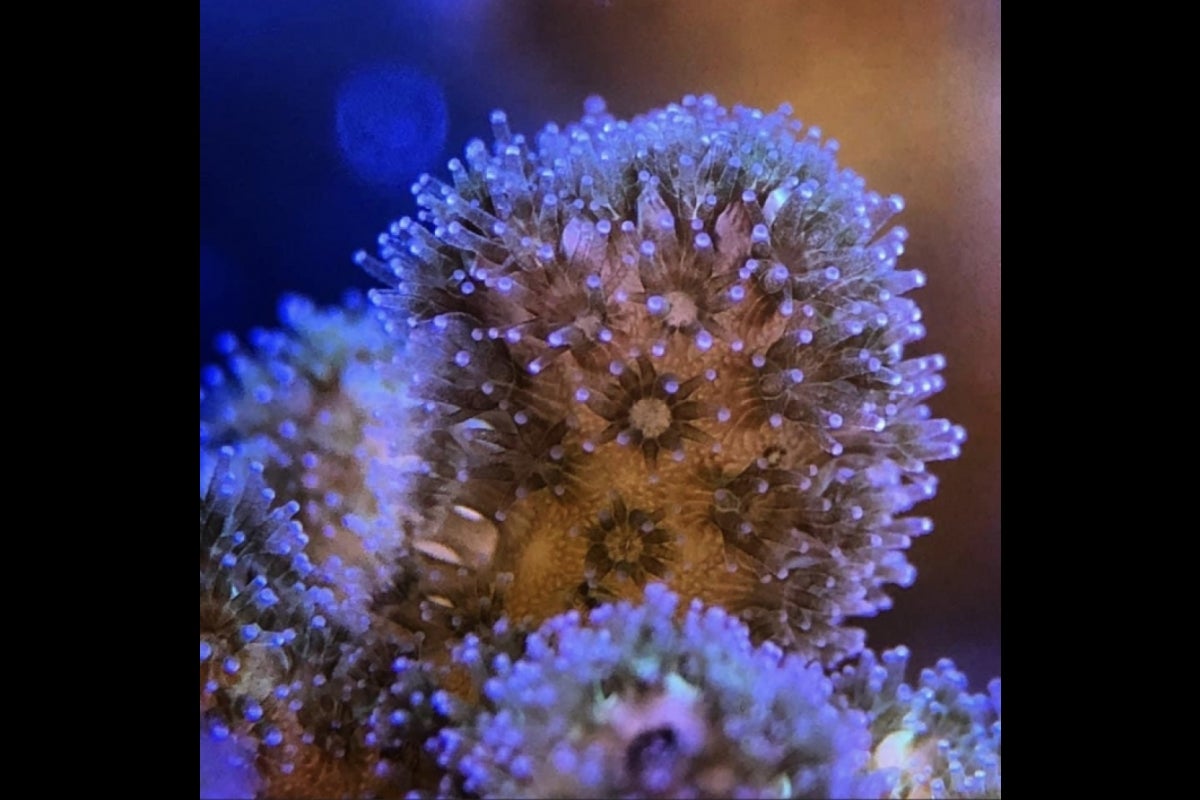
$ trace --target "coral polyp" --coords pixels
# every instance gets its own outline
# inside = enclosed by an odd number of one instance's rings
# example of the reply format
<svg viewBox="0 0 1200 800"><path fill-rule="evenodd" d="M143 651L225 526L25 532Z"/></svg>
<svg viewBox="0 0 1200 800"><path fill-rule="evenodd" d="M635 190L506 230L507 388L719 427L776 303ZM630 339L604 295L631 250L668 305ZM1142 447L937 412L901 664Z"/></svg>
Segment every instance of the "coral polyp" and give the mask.
<svg viewBox="0 0 1200 800"><path fill-rule="evenodd" d="M619 495L614 495L611 506L601 510L595 525L589 527L585 535L590 542L585 563L585 578L590 591L594 589L613 572L619 581L631 580L640 586L645 584L647 575L666 578L666 565L671 559L671 545L675 535L659 525L665 515L663 511L628 510Z"/></svg>
<svg viewBox="0 0 1200 800"><path fill-rule="evenodd" d="M936 490L925 462L955 457L965 434L923 403L941 388L941 356L907 357L904 349L925 335L918 306L903 295L925 282L921 272L898 268L907 233L889 224L904 203L867 190L861 177L836 165L836 144L791 118L790 110L725 109L706 95L624 122L593 97L578 124L546 127L533 141L511 131L504 113L493 113L494 146L472 140L462 160L451 160L449 183L424 175L413 187L421 213L393 224L381 238L379 259L360 252L357 262L389 286L372 297L409 344L396 364L409 380L409 397L378 412L372 438L392 441L398 466L374 484L389 507L415 511L405 520L415 541L461 550L466 518L493 574L510 576L496 601L514 621L536 624L590 597L638 599L650 575L685 597L721 606L747 621L755 635L832 664L862 649L862 633L844 622L888 608L887 585L908 585L916 574L902 552L930 523L904 514Z"/></svg>
<svg viewBox="0 0 1200 800"><path fill-rule="evenodd" d="M649 466L655 466L658 453L663 450L682 459L684 438L704 442L708 436L692 423L702 415L703 406L691 397L703 382L703 376L698 376L682 381L670 374L659 376L651 360L645 356L640 356L630 365L612 361L609 373L616 373L616 381L608 385L600 385L593 392L586 389L588 409L609 423L600 433L596 443L604 444L615 439L621 446L632 446L641 450Z"/></svg>

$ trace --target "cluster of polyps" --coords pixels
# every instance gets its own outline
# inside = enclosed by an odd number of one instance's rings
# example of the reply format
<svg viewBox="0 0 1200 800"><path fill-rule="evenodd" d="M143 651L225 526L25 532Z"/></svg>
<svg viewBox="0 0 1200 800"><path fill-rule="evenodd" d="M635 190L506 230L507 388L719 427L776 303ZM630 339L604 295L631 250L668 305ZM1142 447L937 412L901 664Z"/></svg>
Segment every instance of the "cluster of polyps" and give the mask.
<svg viewBox="0 0 1200 800"><path fill-rule="evenodd" d="M382 481L414 515L417 548L455 567L467 546L486 551L486 572L505 577L495 599L511 619L539 621L568 609L614 598L639 599L646 581L659 579L683 596L726 608L746 621L755 635L829 663L862 650L862 632L842 623L889 606L883 586L910 583L915 575L903 554L913 536L930 530L929 520L901 516L937 488L924 462L957 456L963 430L931 415L923 401L942 387L942 357L905 358L904 347L923 336L920 310L903 294L925 282L921 272L896 269L907 233L887 224L903 203L865 190L863 179L835 164L836 144L791 118L787 107L770 114L691 97L629 122L614 119L598 99L589 100L579 124L546 127L533 144L510 132L504 113L493 114L494 149L476 140L450 166L450 184L425 176L414 186L420 219L402 219L380 238L380 259L360 254L359 263L391 287L373 295L408 344L398 360L416 404L380 412L380 435L406 444L416 437L416 467ZM435 605L452 613L456 598L439 594Z"/></svg>
<svg viewBox="0 0 1200 800"><path fill-rule="evenodd" d="M467 724L442 730L430 745L454 776L441 786L446 796L711 798L724 797L888 797L889 776L869 769L867 715L857 708L842 707L821 667L766 643L753 648L746 626L719 608L705 608L697 601L682 606L661 584L649 582L642 606L624 602L599 606L584 617L577 610L551 618L526 641L524 656L516 662L497 657L484 688L488 706ZM457 661L470 664L481 659L480 642L470 634L456 652Z"/></svg>

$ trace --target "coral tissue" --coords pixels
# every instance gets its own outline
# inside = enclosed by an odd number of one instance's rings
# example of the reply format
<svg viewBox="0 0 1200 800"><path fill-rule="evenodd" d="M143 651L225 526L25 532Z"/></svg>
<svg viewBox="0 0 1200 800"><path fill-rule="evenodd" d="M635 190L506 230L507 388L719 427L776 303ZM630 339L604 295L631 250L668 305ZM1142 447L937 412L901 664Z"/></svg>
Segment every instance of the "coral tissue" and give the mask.
<svg viewBox="0 0 1200 800"><path fill-rule="evenodd" d="M756 634L830 663L861 650L862 632L841 623L888 607L884 587L914 580L902 550L931 523L902 515L936 489L925 462L955 456L964 431L932 415L923 401L942 387L940 356L905 358L905 346L924 335L919 308L904 295L925 281L921 272L898 268L907 232L887 224L903 203L866 190L862 178L835 165L835 145L780 112L728 111L706 96L627 122L616 120L593 98L582 121L563 130L551 125L532 143L510 132L502 112L492 116L496 145L468 144L465 162L450 162L450 184L425 176L415 187L421 220L401 219L381 240L381 261L360 254L360 261L393 287L375 294L397 331L408 332L409 392L420 404L391 425L418 431L421 459L416 472L392 480L424 518L415 536L454 545L438 528L465 516L480 537L496 540L493 568L512 577L503 605L509 617L540 620L571 607L640 596L648 579L725 608L746 620Z"/></svg>
<svg viewBox="0 0 1200 800"><path fill-rule="evenodd" d="M546 127L532 142L510 130L504 113L492 114L494 144L472 141L445 181L424 175L413 187L421 212L392 225L357 262L386 286L370 295L377 314L358 301L328 313L293 299L283 305L287 333L256 334L252 351L230 341L231 373L206 372L201 407L201 722L206 758L228 761L225 782L261 796L800 797L984 797L999 795L999 682L975 696L948 660L907 685L903 649L875 656L850 620L889 608L888 587L915 580L904 551L932 522L908 512L937 489L926 462L956 457L965 433L925 405L942 387L943 358L905 352L924 335L920 310L907 294L924 283L923 273L899 266L907 233L890 222L904 204L866 189L863 179L835 163L836 144L793 119L787 107L768 113L688 96L681 103L623 122L592 97L579 123Z"/></svg>

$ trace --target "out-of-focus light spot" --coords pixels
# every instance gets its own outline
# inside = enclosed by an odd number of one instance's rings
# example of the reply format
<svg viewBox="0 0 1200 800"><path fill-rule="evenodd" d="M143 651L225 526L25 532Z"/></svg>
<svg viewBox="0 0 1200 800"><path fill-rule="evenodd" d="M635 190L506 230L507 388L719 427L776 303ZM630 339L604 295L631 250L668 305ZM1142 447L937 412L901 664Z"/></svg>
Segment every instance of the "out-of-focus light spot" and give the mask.
<svg viewBox="0 0 1200 800"><path fill-rule="evenodd" d="M347 164L360 179L370 183L405 188L416 174L432 166L442 152L447 134L447 107L441 87L433 78L416 69L402 66L383 66L362 71L345 81L339 89L336 104L336 130L340 151Z"/></svg>

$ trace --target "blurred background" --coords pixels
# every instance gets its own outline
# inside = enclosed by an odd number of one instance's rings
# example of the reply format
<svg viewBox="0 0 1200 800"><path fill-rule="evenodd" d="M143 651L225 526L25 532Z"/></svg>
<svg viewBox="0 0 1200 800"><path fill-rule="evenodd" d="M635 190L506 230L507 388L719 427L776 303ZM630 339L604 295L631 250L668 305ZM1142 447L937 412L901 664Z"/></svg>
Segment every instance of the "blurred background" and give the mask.
<svg viewBox="0 0 1200 800"><path fill-rule="evenodd" d="M532 134L547 122L566 123L580 116L585 96L601 93L617 117L628 117L696 93L714 92L723 105L743 104L770 110L787 100L800 118L841 142L839 161L865 177L871 189L904 195L908 207L898 220L911 231L904 261L928 273L928 286L913 295L922 307L929 335L916 353L945 353L947 389L932 402L935 413L965 425L970 435L961 460L932 465L941 482L938 498L917 509L935 520L935 533L916 541L909 555L919 574L912 589L892 591L896 607L866 624L875 650L907 643L918 667L952 656L980 690L1000 669L1000 5L994 0L507 0L200 0L200 125L199 364L215 362L215 334L274 325L277 299L285 291L301 292L324 304L337 302L346 288L374 285L350 263L355 249L370 249L386 223L416 211L408 186L423 171L438 171L474 137L489 138L488 112L503 107L514 131Z"/></svg>

